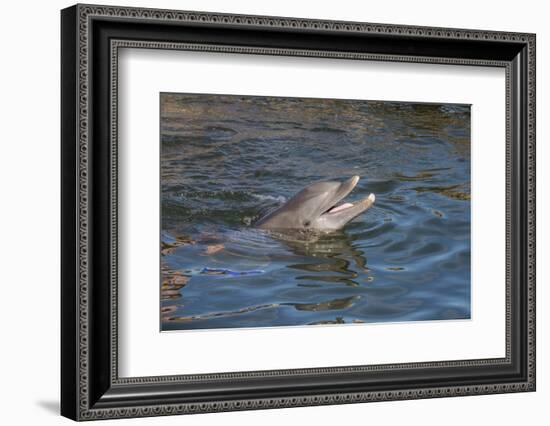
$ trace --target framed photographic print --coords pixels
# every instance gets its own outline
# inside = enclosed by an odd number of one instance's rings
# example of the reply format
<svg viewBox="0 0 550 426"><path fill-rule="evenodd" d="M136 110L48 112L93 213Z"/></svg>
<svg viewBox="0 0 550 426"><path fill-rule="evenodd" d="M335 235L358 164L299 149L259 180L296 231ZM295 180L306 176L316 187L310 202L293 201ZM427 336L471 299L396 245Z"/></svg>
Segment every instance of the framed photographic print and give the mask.
<svg viewBox="0 0 550 426"><path fill-rule="evenodd" d="M535 42L533 34L84 5L77 5L61 11L62 42L62 414L75 420L84 420L530 391L535 391Z"/></svg>

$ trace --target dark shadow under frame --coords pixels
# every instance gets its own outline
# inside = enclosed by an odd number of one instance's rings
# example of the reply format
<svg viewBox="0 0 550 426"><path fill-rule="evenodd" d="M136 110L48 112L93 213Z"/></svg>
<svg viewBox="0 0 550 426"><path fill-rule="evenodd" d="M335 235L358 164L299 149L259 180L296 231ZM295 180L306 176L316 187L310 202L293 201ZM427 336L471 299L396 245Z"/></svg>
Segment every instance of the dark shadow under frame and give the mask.
<svg viewBox="0 0 550 426"><path fill-rule="evenodd" d="M62 415L78 420L297 406L525 391L535 390L535 35L525 34L329 21L78 5L62 11L62 346ZM465 360L459 361L214 374L207 375L119 378L117 366L117 119L117 78L118 50L123 47L232 52L243 54L290 55L349 59L496 66L506 68L507 148L506 182L507 205L507 258L506 357L501 359Z"/></svg>

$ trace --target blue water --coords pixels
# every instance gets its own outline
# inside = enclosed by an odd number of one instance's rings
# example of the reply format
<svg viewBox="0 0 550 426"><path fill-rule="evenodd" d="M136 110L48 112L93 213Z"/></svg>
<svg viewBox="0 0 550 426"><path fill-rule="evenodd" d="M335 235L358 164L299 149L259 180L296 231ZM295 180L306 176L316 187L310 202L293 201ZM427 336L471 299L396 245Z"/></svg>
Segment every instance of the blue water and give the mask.
<svg viewBox="0 0 550 426"><path fill-rule="evenodd" d="M470 106L387 102L205 95L161 94L161 318L162 330L171 330L461 319L470 318ZM307 185L318 180L341 180L356 174L362 178L347 200L356 200L374 193L377 197L374 206L338 232L304 236L290 233L285 235L253 228L254 221Z"/></svg>

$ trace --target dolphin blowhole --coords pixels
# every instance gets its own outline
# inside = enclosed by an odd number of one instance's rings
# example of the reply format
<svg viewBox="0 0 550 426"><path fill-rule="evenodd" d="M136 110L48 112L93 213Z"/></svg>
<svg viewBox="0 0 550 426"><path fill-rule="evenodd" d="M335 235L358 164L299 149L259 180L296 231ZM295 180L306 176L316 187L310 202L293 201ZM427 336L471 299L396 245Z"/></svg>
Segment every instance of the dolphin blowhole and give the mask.
<svg viewBox="0 0 550 426"><path fill-rule="evenodd" d="M304 188L279 207L257 221L254 226L264 229L300 229L337 230L342 228L353 219L371 207L375 201L375 195L372 193L367 197L358 201L340 203L352 192L361 177L355 175L343 182L337 181L324 181L312 183Z"/></svg>

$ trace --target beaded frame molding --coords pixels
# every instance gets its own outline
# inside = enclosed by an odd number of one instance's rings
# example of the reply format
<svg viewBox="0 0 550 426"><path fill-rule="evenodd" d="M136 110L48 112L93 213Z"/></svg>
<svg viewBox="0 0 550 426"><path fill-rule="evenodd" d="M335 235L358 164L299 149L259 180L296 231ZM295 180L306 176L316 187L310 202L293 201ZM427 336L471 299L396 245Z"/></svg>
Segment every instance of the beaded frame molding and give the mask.
<svg viewBox="0 0 550 426"><path fill-rule="evenodd" d="M62 336L61 414L75 420L85 420L286 407L528 391L535 391L535 34L518 33L255 16L88 5L78 5L62 10L62 290L61 294ZM121 48L179 50L284 56L301 56L349 60L405 62L502 67L506 74L506 314L505 358L263 371L212 374L122 378L118 376L118 307L117 284L118 186L117 181L118 53Z"/></svg>

